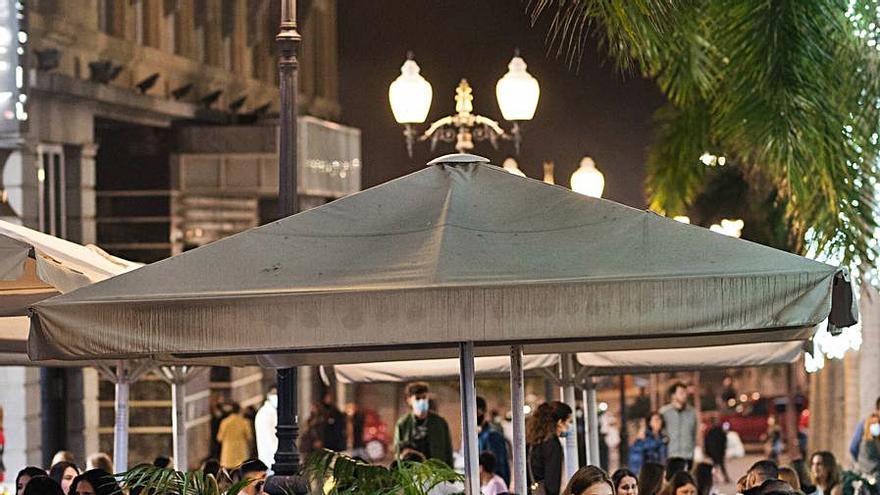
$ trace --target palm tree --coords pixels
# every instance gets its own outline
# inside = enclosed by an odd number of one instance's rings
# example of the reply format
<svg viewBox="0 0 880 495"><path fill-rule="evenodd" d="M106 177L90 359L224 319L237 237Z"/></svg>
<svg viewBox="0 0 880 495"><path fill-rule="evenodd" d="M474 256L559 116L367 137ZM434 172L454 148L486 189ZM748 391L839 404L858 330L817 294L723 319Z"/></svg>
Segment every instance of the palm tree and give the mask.
<svg viewBox="0 0 880 495"><path fill-rule="evenodd" d="M528 7L534 23L549 15L548 43L557 54L576 66L585 47L595 42L623 72L635 72L656 82L668 101L655 115L655 137L649 149L647 188L652 209L670 215L691 213L709 184L719 180L719 168L735 168L748 185L747 198L766 212L765 220L779 225L765 230L785 230L780 246L802 255L808 252L835 257L838 261L860 269L874 264L879 251L874 235L877 227L878 139L880 132L880 1L870 0L531 0Z"/></svg>

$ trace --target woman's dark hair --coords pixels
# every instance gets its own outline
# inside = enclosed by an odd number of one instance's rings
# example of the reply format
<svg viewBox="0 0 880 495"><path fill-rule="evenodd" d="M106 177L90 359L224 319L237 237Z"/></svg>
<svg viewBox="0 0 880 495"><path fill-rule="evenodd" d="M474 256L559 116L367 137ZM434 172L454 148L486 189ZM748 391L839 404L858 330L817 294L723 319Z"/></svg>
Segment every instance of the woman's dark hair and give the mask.
<svg viewBox="0 0 880 495"><path fill-rule="evenodd" d="M797 475L801 486L801 491L804 493L811 493L815 490L815 486L812 482L810 474L807 468L807 462L802 458L792 460L792 467Z"/></svg>
<svg viewBox="0 0 880 495"><path fill-rule="evenodd" d="M670 457L667 461L666 465L665 480L669 483L675 475L680 472L686 472L688 468L688 462L686 459L679 457Z"/></svg>
<svg viewBox="0 0 880 495"><path fill-rule="evenodd" d="M673 475L664 489L664 493L668 495L675 495L678 489L689 484L690 484L697 488L696 480L686 471L680 471Z"/></svg>
<svg viewBox="0 0 880 495"><path fill-rule="evenodd" d="M22 495L65 495L59 483L44 474L32 478L27 485Z"/></svg>
<svg viewBox="0 0 880 495"><path fill-rule="evenodd" d="M494 473L495 471L497 461L496 457L493 452L487 450L479 453L479 466L483 467L486 471L490 473Z"/></svg>
<svg viewBox="0 0 880 495"><path fill-rule="evenodd" d="M218 477L221 469L221 466L218 460L214 458L207 458L203 463L201 469L205 475L209 474L212 475L216 478Z"/></svg>
<svg viewBox="0 0 880 495"><path fill-rule="evenodd" d="M661 421L661 430L655 433L660 434L664 430L666 425L665 420L662 414L657 411L653 411L644 418L645 425L646 431L654 432L651 428L651 420L654 416L658 416Z"/></svg>
<svg viewBox="0 0 880 495"><path fill-rule="evenodd" d="M581 468L575 473L569 481L562 495L579 495L595 484L600 483L605 483L614 491L614 486L612 482L605 471L595 466L589 465Z"/></svg>
<svg viewBox="0 0 880 495"><path fill-rule="evenodd" d="M662 464L648 462L644 464L641 469L638 477L639 495L657 495L661 490L664 479L665 468Z"/></svg>
<svg viewBox="0 0 880 495"><path fill-rule="evenodd" d="M74 463L65 461L61 461L51 466L48 475L51 479L60 484L63 478L65 471L69 468L73 468L77 476L81 474L79 469Z"/></svg>
<svg viewBox="0 0 880 495"><path fill-rule="evenodd" d="M42 469L38 467L33 466L29 466L19 471L16 477L16 495L21 495L18 491L18 485L20 480L23 476L27 476L31 478L34 478L38 476L45 476L46 472Z"/></svg>
<svg viewBox="0 0 880 495"><path fill-rule="evenodd" d="M526 439L528 444L538 444L554 436L557 422L567 420L572 414L572 410L570 406L558 401L554 401L541 404L529 418L526 429Z"/></svg>
<svg viewBox="0 0 880 495"><path fill-rule="evenodd" d="M825 483L827 485L824 490L826 493L830 493L832 488L839 484L841 481L841 474L837 464L836 459L832 453L827 451L819 451L812 454L810 458L811 460L816 457L819 457L822 464L828 474ZM818 485L821 480L813 480L814 483Z"/></svg>
<svg viewBox="0 0 880 495"><path fill-rule="evenodd" d="M620 468L613 473L611 477L611 482L612 480L614 494L616 495L618 489L623 479L627 477L630 477L636 480L638 486L638 477L633 472L626 468Z"/></svg>
<svg viewBox="0 0 880 495"><path fill-rule="evenodd" d="M693 477L695 478L698 495L709 495L711 492L713 484L713 464L703 462L697 464L694 468Z"/></svg>
<svg viewBox="0 0 880 495"><path fill-rule="evenodd" d="M112 495L120 493L120 488L115 479L111 474L104 470L100 469L93 469L84 472L75 478L72 482L68 493L76 495L78 483L85 481L92 485L96 495Z"/></svg>

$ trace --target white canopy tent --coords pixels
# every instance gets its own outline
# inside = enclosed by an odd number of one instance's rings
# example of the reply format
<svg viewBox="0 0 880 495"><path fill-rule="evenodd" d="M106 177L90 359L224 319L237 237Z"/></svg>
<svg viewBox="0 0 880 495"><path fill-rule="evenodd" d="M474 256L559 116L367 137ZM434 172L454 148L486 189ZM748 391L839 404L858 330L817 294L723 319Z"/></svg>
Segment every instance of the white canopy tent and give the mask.
<svg viewBox="0 0 880 495"><path fill-rule="evenodd" d="M853 322L851 289L841 269L641 211L509 174L473 155L455 155L438 159L423 170L308 211L259 227L34 306L28 353L35 359L153 358L174 363L200 356L222 364L241 363L222 356L263 355L270 365L319 364L446 357L460 356L462 369L472 372L475 355L514 355L586 351L712 345L805 339L831 313L838 327ZM469 493L478 493L475 425L465 418L462 425ZM473 373L462 374L463 418L473 417Z"/></svg>
<svg viewBox="0 0 880 495"><path fill-rule="evenodd" d="M28 306L41 300L85 286L134 269L142 265L111 256L96 246L85 246L4 221L0 221L0 366L35 366L26 353L28 331L30 324L27 314ZM143 370L143 366L120 363L115 370L99 364L98 369L116 384L116 413L114 463L123 469L127 467L128 409L128 386ZM39 364L43 366L85 366L95 364L57 360Z"/></svg>

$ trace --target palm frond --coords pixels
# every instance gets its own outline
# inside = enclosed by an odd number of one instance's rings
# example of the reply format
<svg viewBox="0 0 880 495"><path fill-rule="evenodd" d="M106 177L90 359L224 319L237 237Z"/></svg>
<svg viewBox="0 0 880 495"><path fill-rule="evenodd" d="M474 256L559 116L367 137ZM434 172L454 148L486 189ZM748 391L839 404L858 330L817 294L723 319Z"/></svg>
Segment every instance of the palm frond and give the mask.
<svg viewBox="0 0 880 495"><path fill-rule="evenodd" d="M142 465L115 476L119 479L122 490L126 493L137 487L145 489L144 493L186 495L219 495L223 494L236 495L254 480L242 480L236 483L230 484L226 490L221 491L218 481L214 476L200 471L183 472L165 468L161 468L150 465Z"/></svg>

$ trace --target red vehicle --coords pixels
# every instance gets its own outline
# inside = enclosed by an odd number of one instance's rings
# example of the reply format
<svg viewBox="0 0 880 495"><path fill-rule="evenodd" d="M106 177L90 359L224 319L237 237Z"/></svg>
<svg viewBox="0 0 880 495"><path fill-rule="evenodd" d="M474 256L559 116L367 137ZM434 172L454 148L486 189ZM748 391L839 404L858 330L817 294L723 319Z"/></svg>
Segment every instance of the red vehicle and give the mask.
<svg viewBox="0 0 880 495"><path fill-rule="evenodd" d="M787 438L787 426L785 418L788 402L788 396L770 397L765 397L738 403L734 407L709 413L703 415L703 430L708 429L712 416L718 417L722 425L726 423L731 431L735 431L740 437L743 443L760 443L765 441L767 436L769 419L772 415L781 429L783 438ZM805 397L796 395L795 402L798 418L798 427L800 431L805 431L808 426L809 414Z"/></svg>

